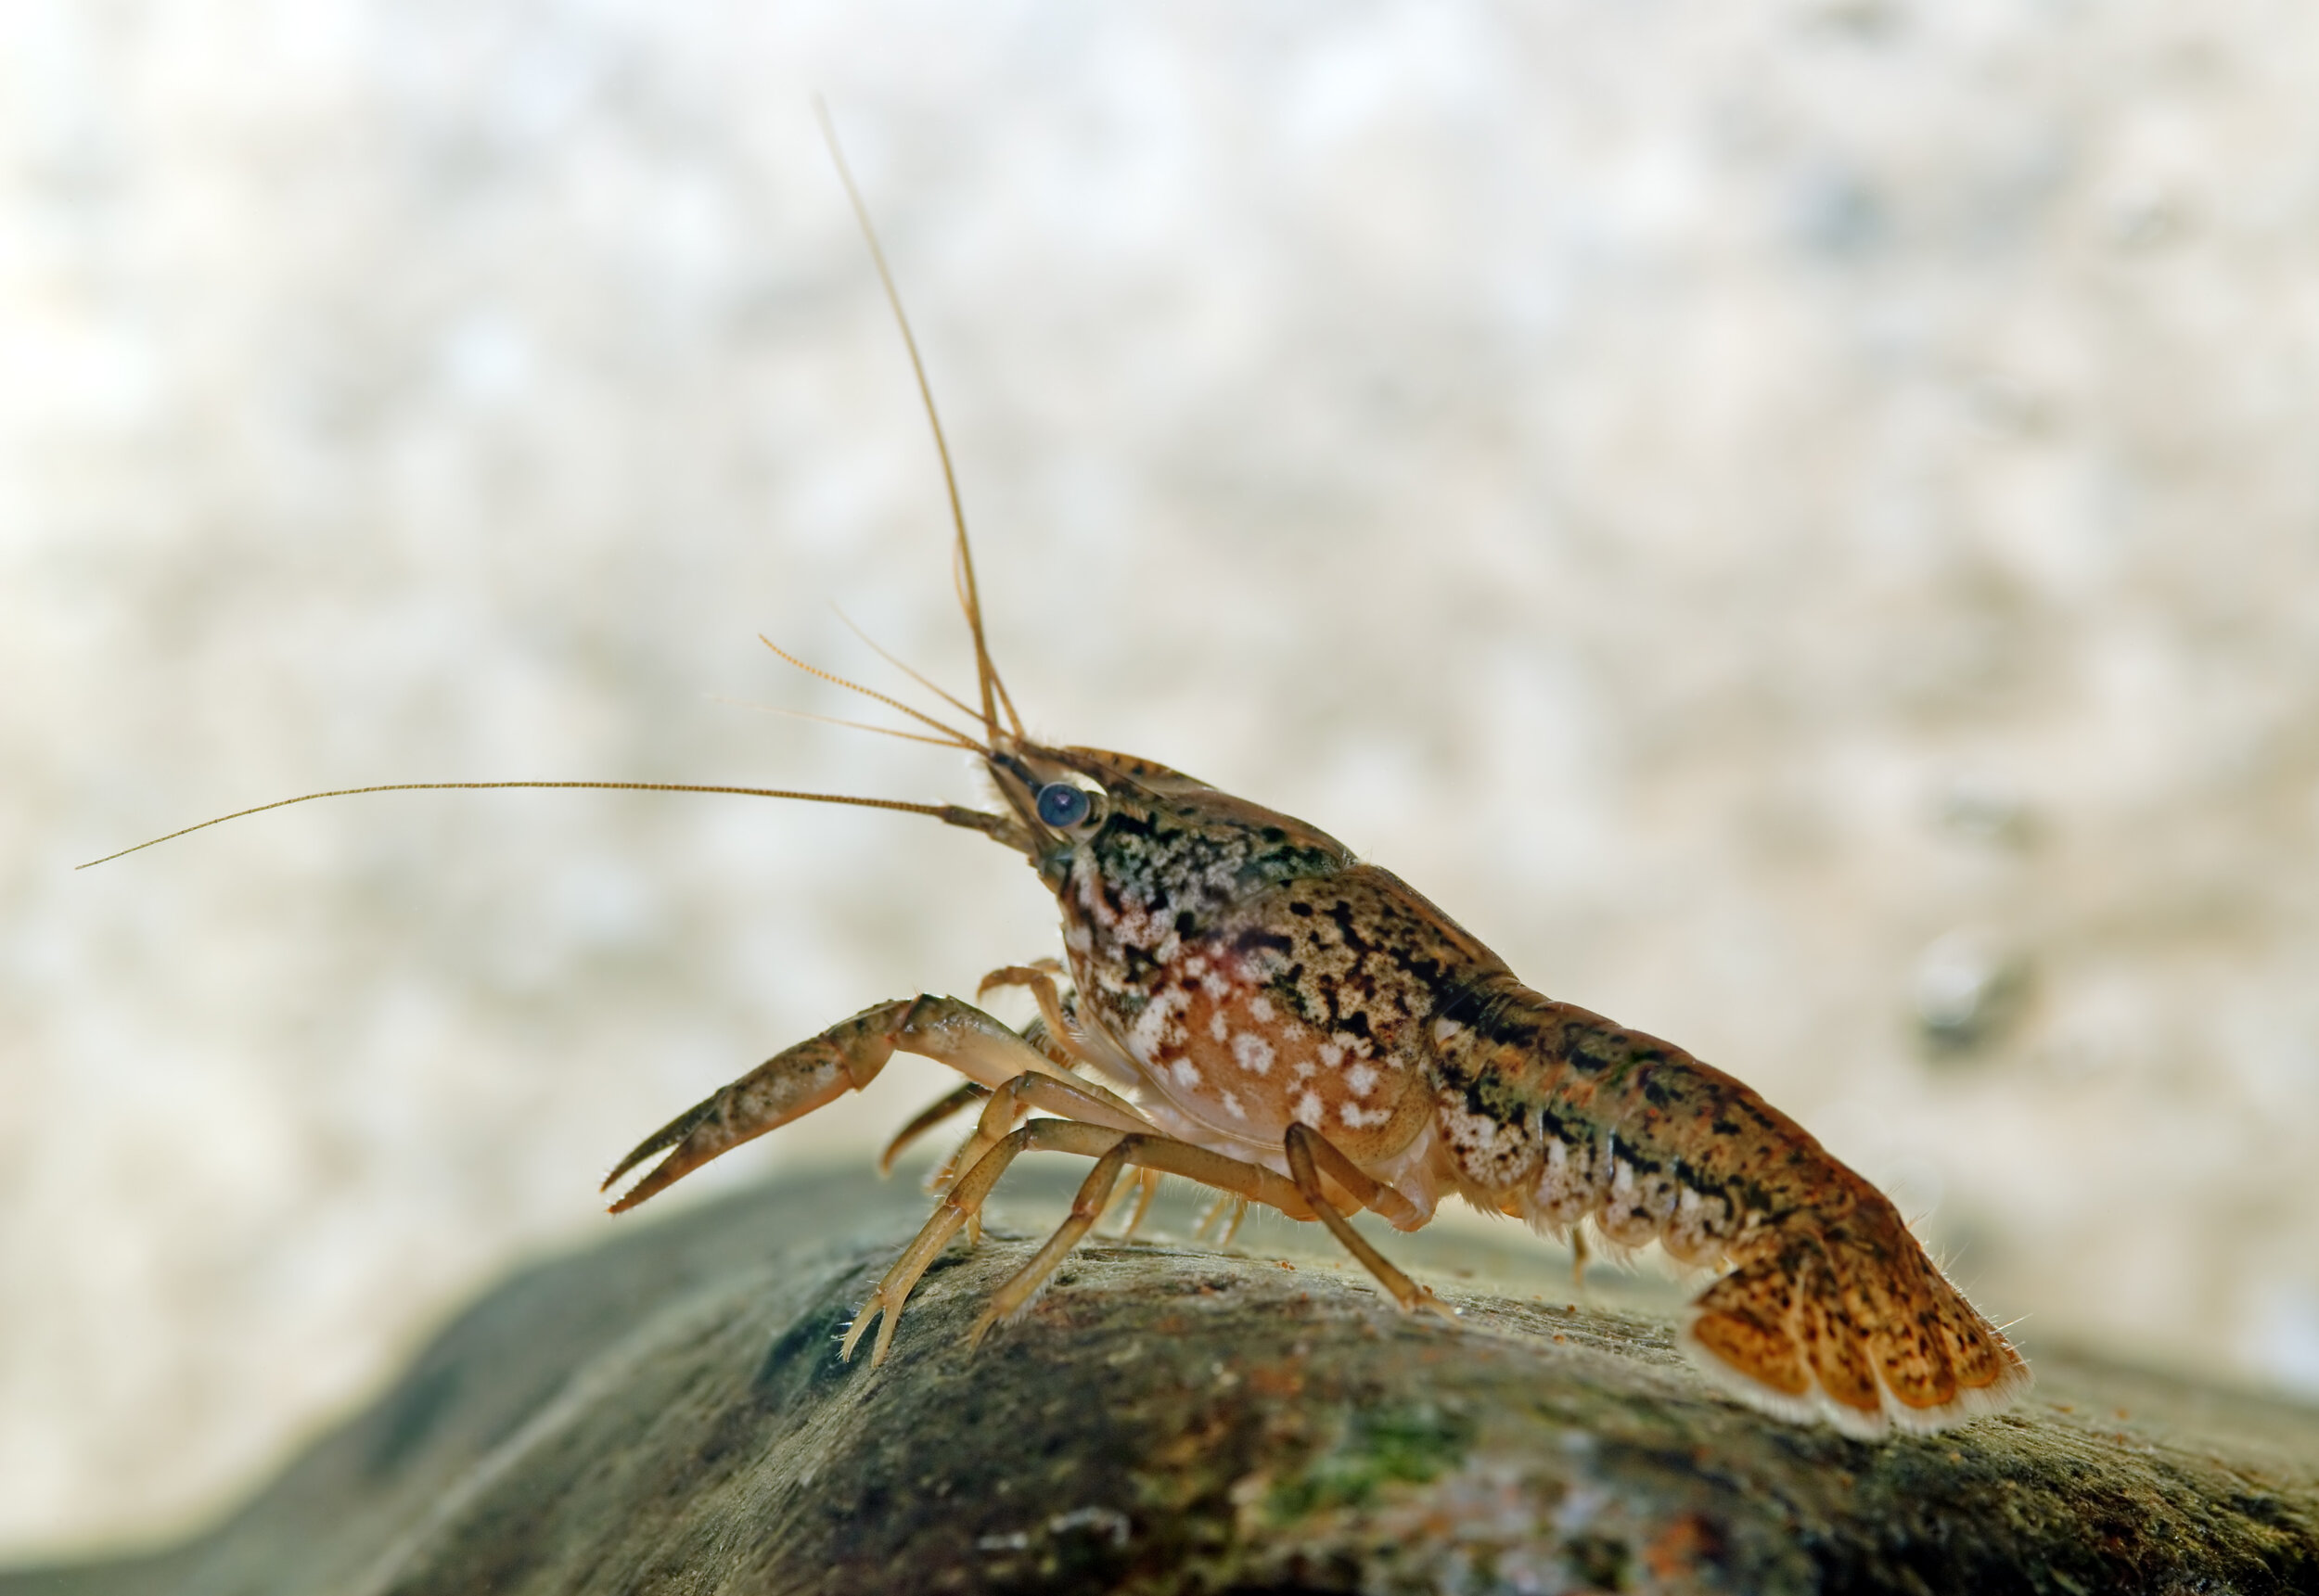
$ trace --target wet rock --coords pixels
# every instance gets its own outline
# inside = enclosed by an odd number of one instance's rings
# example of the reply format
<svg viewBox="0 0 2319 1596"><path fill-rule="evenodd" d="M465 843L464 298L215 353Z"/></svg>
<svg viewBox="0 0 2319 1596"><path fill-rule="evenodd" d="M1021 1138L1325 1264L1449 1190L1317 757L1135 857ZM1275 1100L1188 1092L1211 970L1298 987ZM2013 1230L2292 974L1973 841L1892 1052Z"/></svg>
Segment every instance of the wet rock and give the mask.
<svg viewBox="0 0 2319 1596"><path fill-rule="evenodd" d="M2319 1590L2319 1412L2044 1353L2034 1397L2017 1411L1943 1435L1870 1445L1768 1421L1717 1396L1680 1360L1664 1313L1568 1302L1568 1282L1533 1245L1497 1256L1448 1237L1396 1238L1465 1314L1463 1325L1402 1315L1361 1277L1285 1225L1257 1234L1242 1257L1173 1244L1087 1246L1026 1315L969 1352L962 1334L1049 1213L1033 1192L1014 1199L1025 1229L948 1253L924 1281L885 1367L839 1364L834 1342L924 1205L914 1191L850 1175L788 1179L627 1231L604 1246L521 1272L455 1321L375 1405L313 1447L239 1514L186 1547L133 1562L0 1576L0 1595L689 1591L2285 1591Z"/></svg>

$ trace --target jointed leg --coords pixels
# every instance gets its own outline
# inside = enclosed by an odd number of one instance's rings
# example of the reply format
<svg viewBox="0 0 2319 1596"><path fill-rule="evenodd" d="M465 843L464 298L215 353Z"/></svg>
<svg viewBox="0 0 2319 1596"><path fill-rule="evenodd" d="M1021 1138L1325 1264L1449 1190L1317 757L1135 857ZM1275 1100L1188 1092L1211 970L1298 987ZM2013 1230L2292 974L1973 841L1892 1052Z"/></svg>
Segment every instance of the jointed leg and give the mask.
<svg viewBox="0 0 2319 1596"><path fill-rule="evenodd" d="M1246 1215L1247 1201L1229 1193L1222 1193L1196 1220L1193 1233L1195 1239L1204 1238L1212 1227L1217 1232L1216 1245L1220 1250L1229 1248Z"/></svg>
<svg viewBox="0 0 2319 1596"><path fill-rule="evenodd" d="M882 1320L870 1357L873 1368L884 1360L902 1309L916 1282L971 1214L979 1214L982 1203L1014 1158L1033 1146L1102 1156L1122 1139L1121 1132L1108 1128L1056 1119L1036 1120L1007 1134L952 1186L920 1232L890 1267L841 1340L839 1359L849 1361L858 1342L873 1322Z"/></svg>
<svg viewBox="0 0 2319 1596"><path fill-rule="evenodd" d="M1129 1134L1108 1152L1083 1185L1069 1218L1021 1269L1003 1283L969 1334L969 1346L976 1345L993 1323L1019 1312L1086 1233L1114 1187L1121 1168L1133 1164L1147 1170L1180 1173L1221 1188L1232 1208L1234 1228L1250 1201L1263 1202L1299 1219L1313 1217L1296 1191L1267 1169L1155 1133Z"/></svg>
<svg viewBox="0 0 2319 1596"><path fill-rule="evenodd" d="M1415 1282L1380 1254L1326 1197L1320 1176L1322 1168L1361 1204L1391 1219L1397 1208L1410 1208L1409 1199L1375 1181L1323 1136L1301 1123L1292 1123L1286 1132L1285 1146L1291 1175L1310 1207L1340 1243L1363 1263L1404 1310L1427 1309L1451 1319L1457 1316L1428 1288Z"/></svg>
<svg viewBox="0 0 2319 1596"><path fill-rule="evenodd" d="M977 986L978 1002L998 988L1021 987L1031 990L1053 1042L1068 1052L1077 1053L1072 1046L1074 1028L1064 1013L1055 977L1062 967L1054 960L1041 960L1027 965L1009 965L989 972Z"/></svg>
<svg viewBox="0 0 2319 1596"><path fill-rule="evenodd" d="M1132 1240L1141 1226L1164 1179L1157 1170L1143 1168L1137 1171L1136 1193L1134 1207L1117 1238L1122 1245Z"/></svg>
<svg viewBox="0 0 2319 1596"><path fill-rule="evenodd" d="M1005 1136L951 1188L925 1226L884 1276L840 1344L840 1358L848 1360L873 1321L881 1321L870 1358L874 1366L883 1360L902 1310L916 1281L984 1200L1013 1159L1027 1150L1056 1150L1100 1157L1118 1149L1122 1165L1184 1176L1276 1208L1299 1219L1313 1216L1300 1190L1270 1170L1152 1132L1128 1133L1108 1126L1072 1120L1034 1119ZM1044 1249L1001 1289L1019 1292L1016 1301L1025 1300L1070 1249ZM1070 1245L1085 1232L1083 1226L1072 1234Z"/></svg>
<svg viewBox="0 0 2319 1596"><path fill-rule="evenodd" d="M874 1079L896 1050L918 1053L949 1065L973 1080L995 1087L1029 1070L1060 1078L1063 1070L1015 1032L986 1014L955 998L923 995L874 1006L782 1053L678 1117L631 1151L603 1181L606 1189L647 1158L673 1147L668 1156L611 1207L616 1214L636 1206L687 1173L740 1143L793 1120Z"/></svg>
<svg viewBox="0 0 2319 1596"><path fill-rule="evenodd" d="M1005 966L985 976L977 990L978 1001L996 987L1025 987L1032 992L1050 1043L1073 1063L1083 1065L1110 1079L1134 1081L1139 1073L1099 1032L1091 1036L1065 1013L1055 977L1062 971L1058 962L1043 959L1031 964Z"/></svg>
<svg viewBox="0 0 2319 1596"><path fill-rule="evenodd" d="M1001 1084L983 1107L976 1131L955 1153L949 1167L954 1178L972 1168L1030 1109L1043 1109L1065 1118L1127 1130L1152 1130L1151 1123L1134 1104L1098 1085L1080 1079L1025 1074Z"/></svg>
<svg viewBox="0 0 2319 1596"><path fill-rule="evenodd" d="M1096 1162L1075 1197L1069 1216L1022 1269L1000 1286L967 1335L968 1347L977 1346L991 1325L1021 1310L1050 1274L1088 1232L1108 1204L1128 1158L1132 1138L1123 1138Z"/></svg>
<svg viewBox="0 0 2319 1596"><path fill-rule="evenodd" d="M974 1103L991 1095L992 1089L974 1081L967 1081L926 1108L896 1132L881 1155L878 1165L880 1176L889 1174L899 1155L926 1132Z"/></svg>

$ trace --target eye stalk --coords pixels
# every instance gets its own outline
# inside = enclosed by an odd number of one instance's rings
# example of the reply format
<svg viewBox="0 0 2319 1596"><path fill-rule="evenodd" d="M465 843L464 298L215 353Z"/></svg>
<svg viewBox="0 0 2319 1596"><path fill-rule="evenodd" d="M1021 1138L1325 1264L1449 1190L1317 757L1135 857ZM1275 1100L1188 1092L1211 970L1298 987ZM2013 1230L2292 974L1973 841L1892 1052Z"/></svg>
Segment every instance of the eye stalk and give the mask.
<svg viewBox="0 0 2319 1596"><path fill-rule="evenodd" d="M1041 786L1034 798L1036 812L1042 824L1056 831L1068 831L1085 824L1096 812L1096 797L1082 786L1067 782L1053 782Z"/></svg>

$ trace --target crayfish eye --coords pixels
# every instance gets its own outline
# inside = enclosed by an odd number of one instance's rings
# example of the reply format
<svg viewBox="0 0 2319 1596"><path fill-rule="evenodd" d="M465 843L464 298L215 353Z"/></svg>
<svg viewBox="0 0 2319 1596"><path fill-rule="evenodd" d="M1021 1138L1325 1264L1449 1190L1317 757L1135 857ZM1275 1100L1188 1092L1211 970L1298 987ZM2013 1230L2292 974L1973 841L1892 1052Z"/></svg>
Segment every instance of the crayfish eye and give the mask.
<svg viewBox="0 0 2319 1596"><path fill-rule="evenodd" d="M1079 825L1088 818L1094 808L1094 797L1083 788L1067 782L1055 782L1042 786L1035 797L1035 809L1041 822L1051 828L1064 830Z"/></svg>

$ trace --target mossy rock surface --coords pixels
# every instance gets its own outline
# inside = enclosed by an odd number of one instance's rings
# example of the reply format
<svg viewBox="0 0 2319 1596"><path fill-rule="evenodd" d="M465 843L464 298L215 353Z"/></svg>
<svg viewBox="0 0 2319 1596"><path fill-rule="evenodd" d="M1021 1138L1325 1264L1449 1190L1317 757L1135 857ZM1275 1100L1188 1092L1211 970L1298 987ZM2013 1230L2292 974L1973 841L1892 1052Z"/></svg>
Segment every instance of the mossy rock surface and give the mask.
<svg viewBox="0 0 2319 1596"><path fill-rule="evenodd" d="M2020 1410L1940 1436L1864 1444L1763 1419L1715 1394L1681 1361L1666 1314L1569 1303L1549 1255L1396 1238L1462 1309L1463 1325L1401 1314L1357 1273L1275 1226L1233 1256L1171 1243L1087 1246L1026 1317L968 1351L963 1333L1031 1242L1004 1230L941 1259L917 1293L886 1366L840 1365L834 1342L926 1205L912 1189L852 1175L790 1178L629 1231L601 1247L520 1272L456 1321L376 1405L314 1447L244 1511L190 1545L133 1562L0 1576L0 1594L766 1591L2319 1591L2319 1412L2044 1354L2038 1389ZM1054 1216L1032 1181L1011 1202L1025 1229Z"/></svg>

